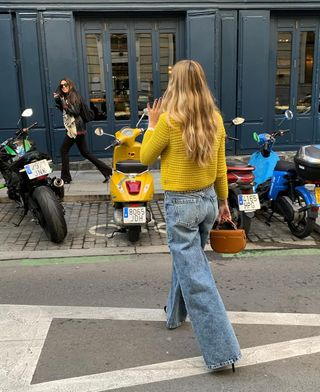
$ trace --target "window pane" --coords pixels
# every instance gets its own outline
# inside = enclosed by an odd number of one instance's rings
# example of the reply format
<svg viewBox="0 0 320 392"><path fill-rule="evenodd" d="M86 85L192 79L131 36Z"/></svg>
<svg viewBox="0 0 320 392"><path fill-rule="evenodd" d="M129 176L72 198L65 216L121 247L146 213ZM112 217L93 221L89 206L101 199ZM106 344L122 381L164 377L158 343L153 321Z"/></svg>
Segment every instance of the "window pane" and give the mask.
<svg viewBox="0 0 320 392"><path fill-rule="evenodd" d="M277 59L276 82L276 93L275 110L276 114L282 114L285 110L289 108L290 100L290 89L291 69L292 47L292 36L291 32L278 32L277 51Z"/></svg>
<svg viewBox="0 0 320 392"><path fill-rule="evenodd" d="M312 97L312 88L313 72L314 56L315 34L314 32L301 32L300 37L300 48L299 69L298 92L297 108L297 112L301 114L306 114L311 111Z"/></svg>
<svg viewBox="0 0 320 392"><path fill-rule="evenodd" d="M95 115L95 120L104 120L107 118L106 103L106 92L105 88L104 67L103 57L102 42L102 36L99 32L94 34L86 34L86 44L87 62L87 66L89 90L90 108L94 111Z"/></svg>
<svg viewBox="0 0 320 392"><path fill-rule="evenodd" d="M160 81L161 95L163 94L167 87L170 72L176 60L175 57L176 57L175 34L171 33L161 33L160 36Z"/></svg>
<svg viewBox="0 0 320 392"><path fill-rule="evenodd" d="M111 45L112 67L113 92L114 108L115 116L116 120L130 119L130 101L129 78L128 51L128 45L127 34L111 34Z"/></svg>
<svg viewBox="0 0 320 392"><path fill-rule="evenodd" d="M143 109L147 107L147 103L153 101L153 90L152 55L152 39L151 34L147 33L140 33L136 35L136 46L137 78L138 100L138 112L139 116L142 115Z"/></svg>

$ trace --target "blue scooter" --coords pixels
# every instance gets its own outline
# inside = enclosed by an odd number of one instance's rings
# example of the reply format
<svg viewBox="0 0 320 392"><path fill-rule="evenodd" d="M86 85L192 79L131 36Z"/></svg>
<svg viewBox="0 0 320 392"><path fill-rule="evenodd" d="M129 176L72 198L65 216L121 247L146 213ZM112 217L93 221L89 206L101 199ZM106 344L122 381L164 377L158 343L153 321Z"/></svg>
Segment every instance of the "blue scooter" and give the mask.
<svg viewBox="0 0 320 392"><path fill-rule="evenodd" d="M257 134L253 134L254 139L260 147L260 150L252 154L248 163L255 167L254 173L255 179L254 191L258 193L262 208L266 208L270 211L270 215L266 223L270 225L270 222L274 213L280 214L284 219L293 235L299 238L304 238L310 235L314 228L315 223L320 205L320 146L305 146L300 149L296 155L293 162L282 160L272 149L277 137L281 137L290 130L279 130L270 134L266 133ZM286 110L284 119L280 122L279 127L285 119L292 120L293 114L290 110ZM307 182L315 184L315 193L304 186ZM302 164L301 158L303 159L304 171L301 170ZM312 151L312 156L308 156L308 151Z"/></svg>

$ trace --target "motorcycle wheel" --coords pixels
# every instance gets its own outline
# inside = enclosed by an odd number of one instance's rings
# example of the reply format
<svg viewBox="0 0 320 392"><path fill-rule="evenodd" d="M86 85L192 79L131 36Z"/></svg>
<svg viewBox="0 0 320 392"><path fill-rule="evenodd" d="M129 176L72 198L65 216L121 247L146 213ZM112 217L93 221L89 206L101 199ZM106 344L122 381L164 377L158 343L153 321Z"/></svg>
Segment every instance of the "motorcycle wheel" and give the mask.
<svg viewBox="0 0 320 392"><path fill-rule="evenodd" d="M298 221L294 222L286 222L292 234L297 237L303 239L310 235L314 229L315 223L315 218L309 218L310 210L306 210L299 213ZM303 195L299 191L295 190L294 193L294 199L293 203L298 207L303 207L307 205Z"/></svg>
<svg viewBox="0 0 320 392"><path fill-rule="evenodd" d="M129 226L128 229L128 238L130 242L134 243L138 241L140 236L141 228L140 226Z"/></svg>
<svg viewBox="0 0 320 392"><path fill-rule="evenodd" d="M55 243L61 243L66 236L67 232L67 226L65 221L63 208L57 197L51 188L45 186L41 186L34 189L32 197L35 202L37 206L36 210L34 211L42 228L43 228L49 240Z"/></svg>
<svg viewBox="0 0 320 392"><path fill-rule="evenodd" d="M238 199L236 194L231 191L229 193L228 202L231 215L233 221L236 225L238 229L244 229L246 234L248 234L250 230L251 224L251 220L243 211L239 211Z"/></svg>

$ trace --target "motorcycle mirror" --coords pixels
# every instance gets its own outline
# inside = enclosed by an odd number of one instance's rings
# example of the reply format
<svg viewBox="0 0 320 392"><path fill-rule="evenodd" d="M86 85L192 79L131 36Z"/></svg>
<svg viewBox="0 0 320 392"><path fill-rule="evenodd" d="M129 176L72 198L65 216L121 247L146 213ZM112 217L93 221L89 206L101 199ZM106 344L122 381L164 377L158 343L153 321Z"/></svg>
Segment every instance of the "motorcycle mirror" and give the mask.
<svg viewBox="0 0 320 392"><path fill-rule="evenodd" d="M27 108L29 109L26 109L22 112L21 117L31 117L33 115L33 111L32 108Z"/></svg>
<svg viewBox="0 0 320 392"><path fill-rule="evenodd" d="M138 128L139 125L142 120L145 116L148 116L148 110L149 109L145 108L144 107L142 115L138 121L135 127Z"/></svg>
<svg viewBox="0 0 320 392"><path fill-rule="evenodd" d="M255 131L253 134L253 139L257 142L261 141L260 140L259 136Z"/></svg>
<svg viewBox="0 0 320 392"><path fill-rule="evenodd" d="M94 133L98 136L103 136L104 132L102 128L100 127L99 127L95 129Z"/></svg>
<svg viewBox="0 0 320 392"><path fill-rule="evenodd" d="M237 126L242 124L243 122L244 124L245 119L241 117L237 117L233 119L232 122L233 124Z"/></svg>
<svg viewBox="0 0 320 392"><path fill-rule="evenodd" d="M287 119L288 120L292 120L293 116L293 112L290 110L286 110L285 112L285 116Z"/></svg>

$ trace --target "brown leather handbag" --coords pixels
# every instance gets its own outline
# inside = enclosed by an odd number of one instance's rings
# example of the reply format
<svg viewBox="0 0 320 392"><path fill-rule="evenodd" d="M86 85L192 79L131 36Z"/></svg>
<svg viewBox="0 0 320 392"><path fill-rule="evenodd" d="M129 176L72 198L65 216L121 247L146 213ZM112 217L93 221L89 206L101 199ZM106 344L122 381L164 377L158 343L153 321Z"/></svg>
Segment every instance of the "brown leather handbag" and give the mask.
<svg viewBox="0 0 320 392"><path fill-rule="evenodd" d="M246 245L246 235L244 229L237 229L236 225L232 221L228 221L226 225L225 223L221 229L221 225L217 225L216 228L210 231L210 243L211 247L215 252L220 253L237 253L245 249Z"/></svg>

